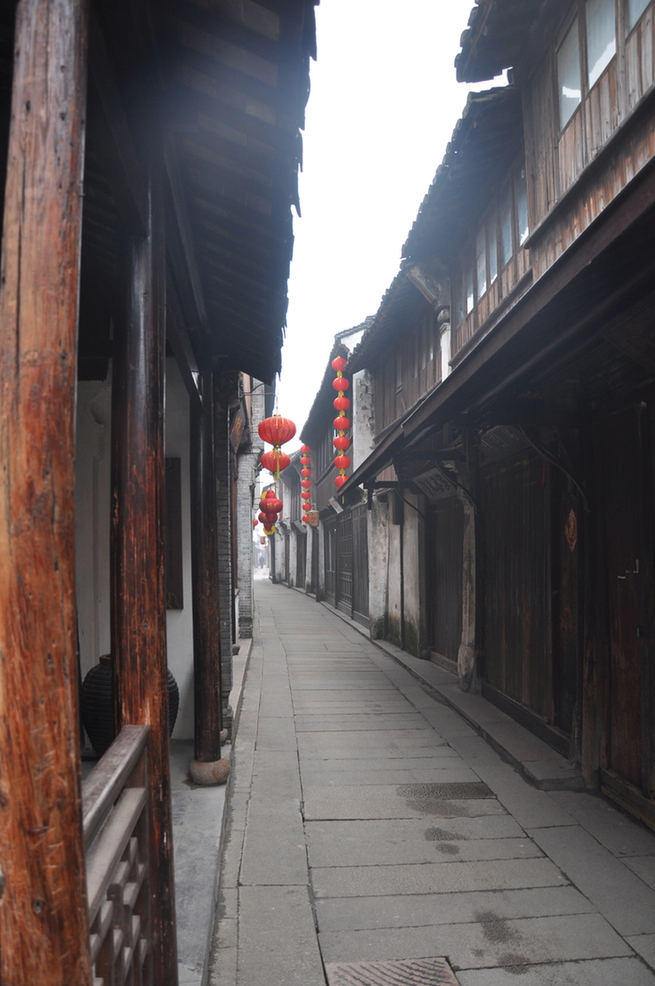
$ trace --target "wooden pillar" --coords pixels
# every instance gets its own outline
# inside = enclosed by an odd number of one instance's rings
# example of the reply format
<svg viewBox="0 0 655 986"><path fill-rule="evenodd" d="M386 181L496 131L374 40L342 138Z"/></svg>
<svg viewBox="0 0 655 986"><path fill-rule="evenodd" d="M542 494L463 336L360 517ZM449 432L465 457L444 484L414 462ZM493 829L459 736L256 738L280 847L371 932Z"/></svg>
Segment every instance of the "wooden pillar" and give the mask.
<svg viewBox="0 0 655 986"><path fill-rule="evenodd" d="M77 986L91 983L81 809L77 693L74 552L74 490L76 351L86 79L87 0L21 0L17 9L14 76L4 219L0 295L0 758L0 866L6 880L0 908L0 981L9 984L46 983L50 986Z"/></svg>
<svg viewBox="0 0 655 986"><path fill-rule="evenodd" d="M221 705L220 618L218 591L218 564L216 530L217 523L214 470L213 389L211 372L203 375L203 410L192 412L190 435L192 504L192 554L194 663L195 763L210 764L221 760L220 732L222 728Z"/></svg>
<svg viewBox="0 0 655 986"><path fill-rule="evenodd" d="M155 167L148 177L148 237L134 240L124 249L128 268L128 288L125 314L116 328L113 368L112 447L112 646L117 726L149 724L151 726L147 760L154 982L157 986L177 986L177 967L168 722L164 545L165 232L160 177Z"/></svg>

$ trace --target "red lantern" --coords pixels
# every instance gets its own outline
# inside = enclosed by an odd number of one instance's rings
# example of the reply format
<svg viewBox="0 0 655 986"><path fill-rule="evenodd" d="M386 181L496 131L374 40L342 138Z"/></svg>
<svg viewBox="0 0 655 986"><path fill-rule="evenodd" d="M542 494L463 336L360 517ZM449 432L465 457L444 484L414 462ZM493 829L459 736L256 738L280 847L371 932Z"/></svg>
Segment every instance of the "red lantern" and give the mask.
<svg viewBox="0 0 655 986"><path fill-rule="evenodd" d="M348 477L344 475L339 475L335 477L335 483L338 488L339 488L347 481Z"/></svg>
<svg viewBox="0 0 655 986"><path fill-rule="evenodd" d="M270 519L268 515L261 511L258 515L258 521L266 526L266 525L270 523Z"/></svg>
<svg viewBox="0 0 655 986"><path fill-rule="evenodd" d="M338 455L334 461L335 466L340 470L346 469L350 466L351 462L350 458L346 455Z"/></svg>
<svg viewBox="0 0 655 986"><path fill-rule="evenodd" d="M303 490L301 493L301 498L305 499L306 500L311 498L311 494L310 490Z"/></svg>
<svg viewBox="0 0 655 986"><path fill-rule="evenodd" d="M310 464L310 460L309 456L305 455L301 456L300 461L303 466L309 466Z"/></svg>
<svg viewBox="0 0 655 986"><path fill-rule="evenodd" d="M253 520L253 529L257 527L258 521L256 518L254 519Z"/></svg>
<svg viewBox="0 0 655 986"><path fill-rule="evenodd" d="M335 430L340 431L346 431L350 429L351 422L347 417L343 416L334 419L333 424Z"/></svg>
<svg viewBox="0 0 655 986"><path fill-rule="evenodd" d="M305 478L311 476L311 469L307 467L306 467L301 470L301 475Z"/></svg>
<svg viewBox="0 0 655 986"><path fill-rule="evenodd" d="M273 507L276 513L281 514L283 507L283 503L280 499L276 497L272 502Z"/></svg>
<svg viewBox="0 0 655 986"><path fill-rule="evenodd" d="M282 471L290 465L290 456L278 449L274 449L263 453L260 460L261 464L274 475L279 471Z"/></svg>
<svg viewBox="0 0 655 986"><path fill-rule="evenodd" d="M338 391L346 391L349 387L349 381L344 377L337 377L333 382L333 388Z"/></svg>
<svg viewBox="0 0 655 986"><path fill-rule="evenodd" d="M332 402L336 410L340 411L349 409L350 405L350 401L347 397L343 396L339 396Z"/></svg>
<svg viewBox="0 0 655 986"><path fill-rule="evenodd" d="M303 511L309 511L311 508L311 504L309 503L303 503L302 506Z"/></svg>
<svg viewBox="0 0 655 986"><path fill-rule="evenodd" d="M309 489L311 486L311 481L307 479L305 479L301 481L301 485L303 489Z"/></svg>
<svg viewBox="0 0 655 986"><path fill-rule="evenodd" d="M333 444L335 448L341 450L339 451L344 451L348 449L350 445L350 440L345 436L339 435L333 439Z"/></svg>
<svg viewBox="0 0 655 986"><path fill-rule="evenodd" d="M303 454L307 454L310 452L310 448L308 445L304 444L302 445L301 446L300 450Z"/></svg>
<svg viewBox="0 0 655 986"><path fill-rule="evenodd" d="M337 372L342 371L346 365L347 360L341 356L334 359L331 364L332 368Z"/></svg>
<svg viewBox="0 0 655 986"><path fill-rule="evenodd" d="M279 446L285 443L294 437L296 433L296 426L291 420L277 414L265 419L258 425L258 433L263 440L274 446Z"/></svg>

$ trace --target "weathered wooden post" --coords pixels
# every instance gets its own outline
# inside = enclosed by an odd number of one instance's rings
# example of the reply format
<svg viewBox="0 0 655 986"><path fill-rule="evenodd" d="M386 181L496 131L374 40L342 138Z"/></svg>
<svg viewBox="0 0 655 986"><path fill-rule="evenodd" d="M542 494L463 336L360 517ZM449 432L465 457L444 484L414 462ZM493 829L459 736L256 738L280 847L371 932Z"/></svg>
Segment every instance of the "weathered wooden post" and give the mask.
<svg viewBox="0 0 655 986"><path fill-rule="evenodd" d="M3 983L78 986L91 983L81 808L77 693L74 552L74 487L76 354L86 82L87 0L21 0L17 8L14 73L0 279L0 698L0 865L6 881L0 907L0 979Z"/></svg>
<svg viewBox="0 0 655 986"><path fill-rule="evenodd" d="M117 725L150 725L147 768L150 829L151 900L154 983L158 986L177 986L177 959L169 754L164 555L164 466L165 304L165 236L163 206L159 174L153 167L148 175L148 236L132 240L126 251L129 267L126 312L116 329L113 367L112 450L112 647Z"/></svg>
<svg viewBox="0 0 655 986"><path fill-rule="evenodd" d="M207 372L203 376L203 412L192 412L190 434L192 504L192 571L193 585L195 752L190 768L195 783L210 785L225 782L229 773L229 763L221 754L221 684L220 605L218 595L217 519L214 466L214 416L212 374Z"/></svg>

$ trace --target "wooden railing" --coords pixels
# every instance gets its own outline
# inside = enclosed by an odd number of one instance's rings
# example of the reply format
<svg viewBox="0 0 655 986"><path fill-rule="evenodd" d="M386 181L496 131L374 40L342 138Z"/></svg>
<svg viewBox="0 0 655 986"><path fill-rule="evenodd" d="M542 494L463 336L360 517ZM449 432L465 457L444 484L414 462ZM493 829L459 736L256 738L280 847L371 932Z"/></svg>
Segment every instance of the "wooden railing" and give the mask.
<svg viewBox="0 0 655 986"><path fill-rule="evenodd" d="M125 726L82 785L83 825L86 863L91 955L95 986L152 986L148 848L148 821L146 807L146 752L149 730L148 726Z"/></svg>

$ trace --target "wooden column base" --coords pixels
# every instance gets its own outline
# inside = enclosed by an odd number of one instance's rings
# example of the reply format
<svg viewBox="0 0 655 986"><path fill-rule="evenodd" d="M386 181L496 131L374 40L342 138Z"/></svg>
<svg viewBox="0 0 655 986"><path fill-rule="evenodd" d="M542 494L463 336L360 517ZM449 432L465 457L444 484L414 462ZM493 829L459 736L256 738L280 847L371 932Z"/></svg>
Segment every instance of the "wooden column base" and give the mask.
<svg viewBox="0 0 655 986"><path fill-rule="evenodd" d="M227 758L221 758L219 760L207 763L191 760L189 769L192 781L196 784L203 786L211 786L225 783L228 778L230 770L230 765Z"/></svg>

